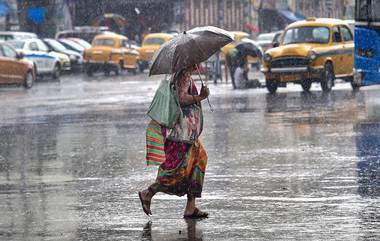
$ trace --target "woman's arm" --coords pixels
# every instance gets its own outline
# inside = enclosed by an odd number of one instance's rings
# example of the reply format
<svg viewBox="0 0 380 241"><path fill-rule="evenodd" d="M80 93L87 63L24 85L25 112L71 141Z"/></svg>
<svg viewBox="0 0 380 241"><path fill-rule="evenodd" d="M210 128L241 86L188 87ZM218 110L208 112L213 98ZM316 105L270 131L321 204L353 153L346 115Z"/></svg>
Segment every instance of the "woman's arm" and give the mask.
<svg viewBox="0 0 380 241"><path fill-rule="evenodd" d="M193 104L198 103L207 98L209 94L209 90L207 86L202 86L201 92L200 95L190 95L188 92L189 87L190 89L190 80L185 78L184 78L179 81L178 80L179 97L179 101L181 105L189 105Z"/></svg>

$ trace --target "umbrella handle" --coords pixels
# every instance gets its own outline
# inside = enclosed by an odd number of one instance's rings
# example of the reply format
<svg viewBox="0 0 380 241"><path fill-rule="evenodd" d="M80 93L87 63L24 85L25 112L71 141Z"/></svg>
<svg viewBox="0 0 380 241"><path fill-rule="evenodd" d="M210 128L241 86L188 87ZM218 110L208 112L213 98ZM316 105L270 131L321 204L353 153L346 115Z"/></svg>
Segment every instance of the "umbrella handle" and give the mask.
<svg viewBox="0 0 380 241"><path fill-rule="evenodd" d="M204 85L205 87L203 80L202 80L198 65L197 63L196 65L197 71L203 87ZM212 113L214 111L213 107L210 102L209 98L207 96L207 100L211 111Z"/></svg>

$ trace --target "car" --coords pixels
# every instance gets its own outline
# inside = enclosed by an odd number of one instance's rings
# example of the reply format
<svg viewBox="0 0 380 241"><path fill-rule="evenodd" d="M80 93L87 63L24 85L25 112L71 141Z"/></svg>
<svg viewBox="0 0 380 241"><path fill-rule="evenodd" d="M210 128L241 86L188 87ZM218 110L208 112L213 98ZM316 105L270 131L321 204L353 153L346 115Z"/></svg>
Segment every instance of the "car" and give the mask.
<svg viewBox="0 0 380 241"><path fill-rule="evenodd" d="M14 40L6 42L12 46L18 51L23 53L25 57L33 62L35 66L37 75L43 75L50 74L54 79L58 79L62 70L70 70L70 60L68 56L64 54L56 53L58 52L49 51L49 48L45 45L43 41L39 39L27 39L25 40Z"/></svg>
<svg viewBox="0 0 380 241"><path fill-rule="evenodd" d="M109 75L112 70L117 75L124 69L135 73L138 68L139 64L139 53L131 47L128 41L128 38L124 36L116 34L102 34L95 37L92 43L92 47L85 50L84 54L85 70L88 76L92 76L95 71L99 70L103 70L106 75Z"/></svg>
<svg viewBox="0 0 380 241"><path fill-rule="evenodd" d="M111 34L114 32L109 31L109 28L105 26L96 27L92 26L77 26L72 30L67 30L56 32L55 39L75 38L79 38L84 40L90 43L93 41L94 37L100 34Z"/></svg>
<svg viewBox="0 0 380 241"><path fill-rule="evenodd" d="M277 32L265 33L259 34L256 40L261 47L262 47L263 51L265 51L275 46L278 41L283 31L275 31Z"/></svg>
<svg viewBox="0 0 380 241"><path fill-rule="evenodd" d="M58 39L59 42L68 49L76 52L82 55L83 55L85 48L81 45L75 42L68 39Z"/></svg>
<svg viewBox="0 0 380 241"><path fill-rule="evenodd" d="M330 91L334 85L336 77L348 81L352 81L354 61L354 47L353 34L346 22L342 20L329 18L308 18L308 19L290 24L285 30L278 47L267 50L264 56L264 61L262 69L266 79L266 87L270 93L275 93L278 87L286 87L287 83L292 83L301 84L304 91L309 91L311 86L312 82L319 82L324 92Z"/></svg>
<svg viewBox="0 0 380 241"><path fill-rule="evenodd" d="M68 56L70 60L71 68L77 70L81 70L82 68L83 63L83 59L82 55L74 51L68 49L64 46L58 41L54 39L46 38L44 39L43 40L45 44L46 44L50 51L52 51L64 54Z"/></svg>
<svg viewBox="0 0 380 241"><path fill-rule="evenodd" d="M27 32L9 31L0 31L0 41L3 42L3 41L16 40L21 39L21 40L25 39L38 38L38 36L34 33Z"/></svg>
<svg viewBox="0 0 380 241"><path fill-rule="evenodd" d="M68 38L66 39L74 42L80 45L86 49L91 47L91 44L84 40L83 39L70 37L71 38Z"/></svg>
<svg viewBox="0 0 380 241"><path fill-rule="evenodd" d="M168 41L169 41L174 38L174 34L162 33L152 33L146 35L143 40L142 45L139 50L140 58L140 65L139 67L141 72L142 72L147 68L149 67L149 63L152 59L155 53L160 47L163 44Z"/></svg>
<svg viewBox="0 0 380 241"><path fill-rule="evenodd" d="M33 62L24 58L22 53L18 53L14 48L9 45L5 43L0 43L0 84L20 84L27 88L31 88L35 80L36 74L35 76L35 71Z"/></svg>

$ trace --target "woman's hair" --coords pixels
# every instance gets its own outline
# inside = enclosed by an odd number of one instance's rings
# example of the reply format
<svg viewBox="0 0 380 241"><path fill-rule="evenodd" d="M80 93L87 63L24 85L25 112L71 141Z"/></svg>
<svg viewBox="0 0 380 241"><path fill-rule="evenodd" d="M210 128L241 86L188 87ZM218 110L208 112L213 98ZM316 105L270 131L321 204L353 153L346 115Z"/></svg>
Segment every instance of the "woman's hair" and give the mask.
<svg viewBox="0 0 380 241"><path fill-rule="evenodd" d="M175 73L173 77L173 82L174 82L182 78L187 72L191 72L195 70L197 67L197 65L195 64L190 66L189 66Z"/></svg>

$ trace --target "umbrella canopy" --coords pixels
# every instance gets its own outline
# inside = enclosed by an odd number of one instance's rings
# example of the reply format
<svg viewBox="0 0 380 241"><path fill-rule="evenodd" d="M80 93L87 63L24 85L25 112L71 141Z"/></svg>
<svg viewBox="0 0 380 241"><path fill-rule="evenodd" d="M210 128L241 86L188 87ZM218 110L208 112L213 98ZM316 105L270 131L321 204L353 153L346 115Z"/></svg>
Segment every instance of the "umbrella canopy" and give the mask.
<svg viewBox="0 0 380 241"><path fill-rule="evenodd" d="M119 28L123 28L126 23L126 19L122 16L117 14L111 13L107 13L105 14L100 16L95 19L93 23L94 26L106 26L111 27L114 25L115 25Z"/></svg>
<svg viewBox="0 0 380 241"><path fill-rule="evenodd" d="M263 54L263 52L261 48L258 43L252 40L248 39L244 39L236 45L236 49L238 49L242 55L249 55L249 56L262 58Z"/></svg>
<svg viewBox="0 0 380 241"><path fill-rule="evenodd" d="M180 34L171 40L162 45L153 58L149 75L167 74L171 74L179 71L189 66L200 63L206 60L220 49L220 48L233 41L233 35L225 30L210 26L199 27Z"/></svg>

